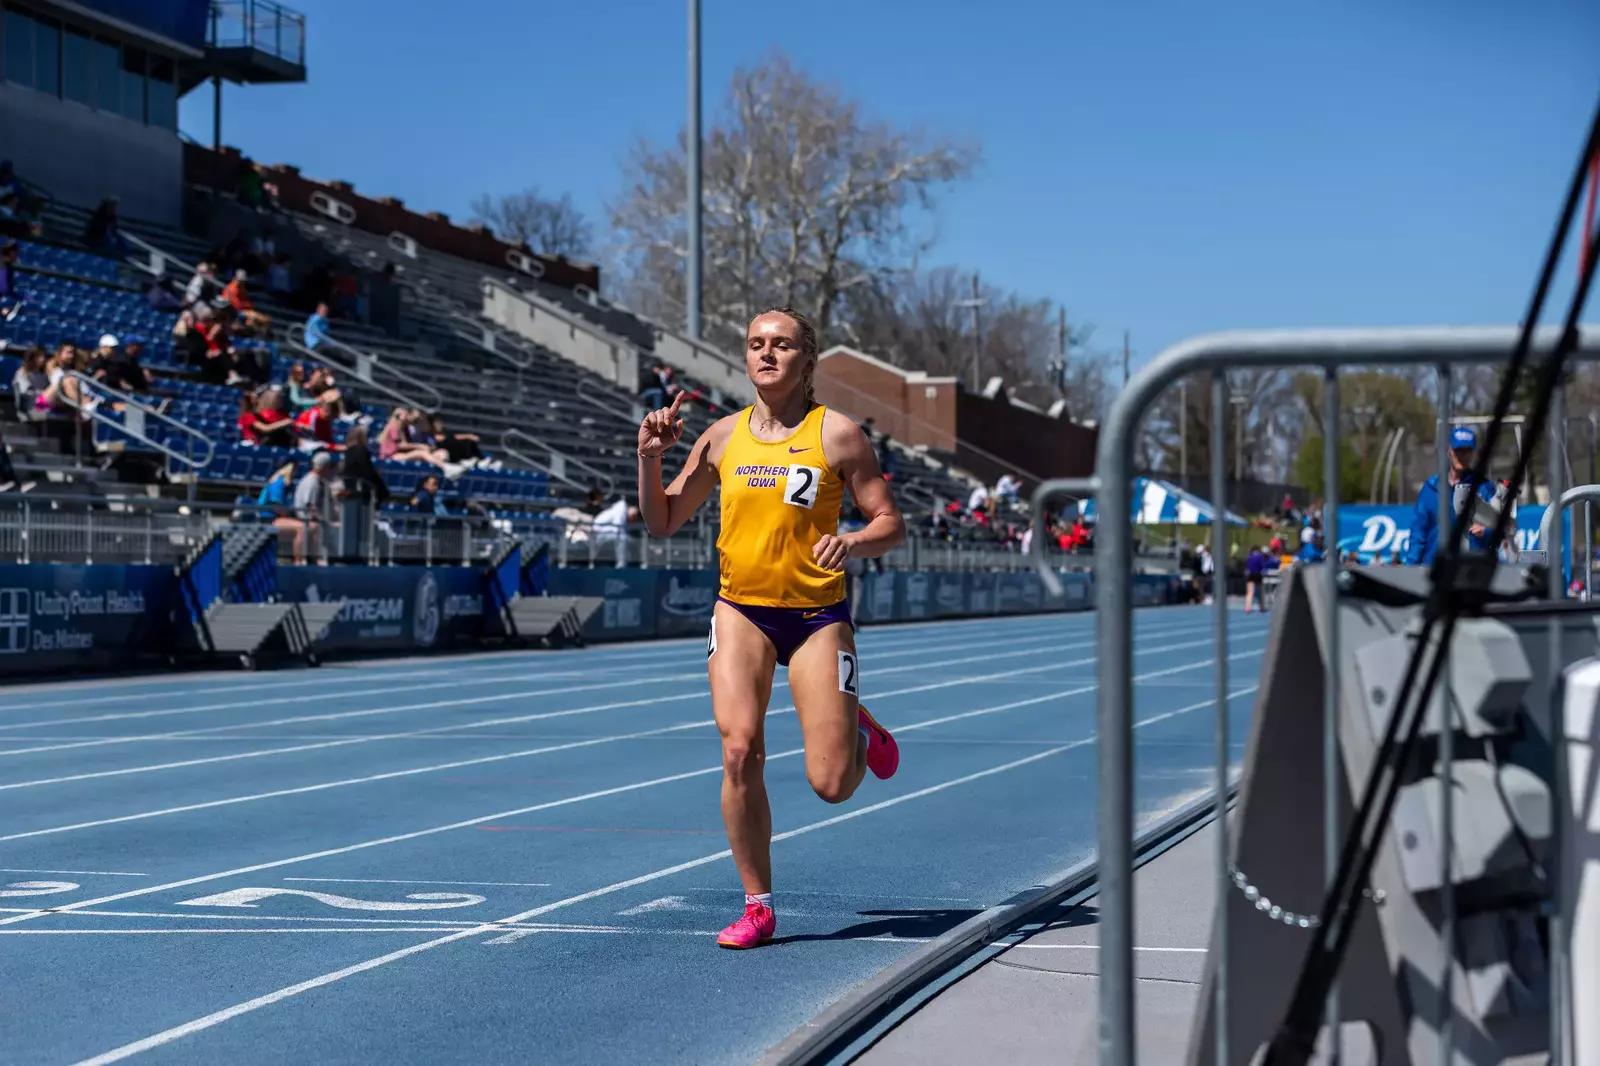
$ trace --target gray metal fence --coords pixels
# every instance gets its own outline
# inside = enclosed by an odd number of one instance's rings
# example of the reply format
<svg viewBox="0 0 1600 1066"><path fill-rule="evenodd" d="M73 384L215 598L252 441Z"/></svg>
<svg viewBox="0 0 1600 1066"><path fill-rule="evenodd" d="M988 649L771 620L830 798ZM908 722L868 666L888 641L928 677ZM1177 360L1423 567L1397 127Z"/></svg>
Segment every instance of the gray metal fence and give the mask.
<svg viewBox="0 0 1600 1066"><path fill-rule="evenodd" d="M1446 470L1451 368L1506 362L1519 335L1511 328L1254 332L1218 334L1187 341L1165 351L1132 378L1117 397L1102 430L1096 477L1073 488L1097 494L1099 521L1095 566L1098 615L1100 994L1099 1041L1101 1066L1131 1066L1135 1057L1133 926L1134 763L1131 575L1134 565L1132 492L1134 444L1141 420L1165 389L1192 375L1212 374L1212 503L1219 514L1228 506L1223 441L1228 372L1300 367L1320 368L1324 382L1324 531L1336 531L1338 522L1339 372L1341 367L1399 366L1436 368L1441 405L1436 453L1442 483ZM1334 740L1340 697L1338 669L1328 669L1323 693L1325 882L1332 877L1341 835L1333 761L1339 758ZM1231 785L1228 762L1228 642L1226 597L1215 599L1217 722L1214 786L1219 803L1225 803ZM1225 959L1220 959L1213 991L1217 998L1216 1063L1243 1061L1253 1049L1230 1049L1223 1005L1229 993ZM1217 818L1218 943L1225 942L1225 905L1230 889L1227 819ZM1553 504L1560 496L1564 470L1559 428L1566 424L1559 391L1551 414L1550 483ZM1335 608L1339 567L1334 553L1315 577L1327 585L1320 630L1337 643ZM1439 831L1444 856L1452 853L1454 828L1447 787ZM1576 358L1600 359L1600 330L1584 330ZM1555 349L1557 329L1537 331L1532 348L1534 358ZM1446 889L1442 920L1447 944L1455 921L1452 889ZM1225 528L1219 522L1212 529L1214 557L1227 559ZM1448 728L1441 733L1439 761L1447 769L1452 758ZM1324 1020L1336 1033L1339 1014L1336 987ZM1547 546L1554 561L1562 558L1559 521ZM1550 566L1550 596L1560 596L1561 566ZM1560 947L1552 936L1552 965L1559 990ZM1449 494L1440 493L1441 520L1448 518ZM1337 646L1323 650L1328 662L1337 662ZM1554 806L1560 810L1568 799L1559 793ZM1442 1061L1452 1061L1447 1044Z"/></svg>

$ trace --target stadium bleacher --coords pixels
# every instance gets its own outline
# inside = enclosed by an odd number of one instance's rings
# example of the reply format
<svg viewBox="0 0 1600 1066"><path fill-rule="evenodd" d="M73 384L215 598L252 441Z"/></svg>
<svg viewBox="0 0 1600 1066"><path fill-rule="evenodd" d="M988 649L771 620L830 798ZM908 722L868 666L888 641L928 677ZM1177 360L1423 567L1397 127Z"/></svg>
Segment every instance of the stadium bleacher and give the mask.
<svg viewBox="0 0 1600 1066"><path fill-rule="evenodd" d="M333 342L318 354L302 346L303 313L252 290L256 305L274 320L269 338L243 343L264 346L271 356L272 380L282 384L292 363L323 364L344 371L347 383L360 367L371 379L356 381L375 434L391 405L421 408L443 416L451 431L477 434L485 451L502 459L504 470L473 470L445 487L451 499L480 501L489 509L543 507L577 502L597 487L608 499L627 492L634 475L634 439L644 404L633 391L606 380L558 352L500 327L482 314L483 281L489 275L560 307L649 355L657 327L587 290L562 287L427 248L412 239L384 238L328 219L285 212L272 219L273 226L359 269L386 275L398 284L403 298L397 331L340 319L333 322ZM135 243L125 264L88 252L77 241L89 214L85 208L54 202L48 204L44 241L21 242L25 307L14 321L0 324L0 341L10 346L75 344L92 348L104 331L145 343L143 362L172 401L165 413L211 441L216 454L198 475L205 492L258 488L265 474L292 457L238 442L238 391L200 382L176 360L170 335L176 314L153 310L143 295L152 258L142 247L158 250L164 275L182 286L195 264L215 257L207 238L133 219L122 220L123 233ZM896 489L908 514L933 514L964 498L977 481L913 449L899 448L900 468ZM689 441L729 410L715 393L680 373L677 380L702 400L684 406ZM378 470L397 499L411 494L429 464L385 461ZM261 215L208 191L205 196L222 229L261 227ZM146 422L144 434L156 443L186 438L160 422ZM138 452L142 442L122 441L122 447ZM99 437L116 432L102 424ZM8 387L14 366L0 384Z"/></svg>

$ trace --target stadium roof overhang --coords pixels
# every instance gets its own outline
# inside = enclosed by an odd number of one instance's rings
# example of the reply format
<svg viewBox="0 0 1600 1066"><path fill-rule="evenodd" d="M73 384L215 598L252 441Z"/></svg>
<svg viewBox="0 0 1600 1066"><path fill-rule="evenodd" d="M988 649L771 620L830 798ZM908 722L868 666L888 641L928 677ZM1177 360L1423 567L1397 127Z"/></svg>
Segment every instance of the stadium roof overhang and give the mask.
<svg viewBox="0 0 1600 1066"><path fill-rule="evenodd" d="M200 61L206 55L203 51L169 37L72 0L28 0L28 5L41 13L59 17L91 30L96 30L177 58Z"/></svg>

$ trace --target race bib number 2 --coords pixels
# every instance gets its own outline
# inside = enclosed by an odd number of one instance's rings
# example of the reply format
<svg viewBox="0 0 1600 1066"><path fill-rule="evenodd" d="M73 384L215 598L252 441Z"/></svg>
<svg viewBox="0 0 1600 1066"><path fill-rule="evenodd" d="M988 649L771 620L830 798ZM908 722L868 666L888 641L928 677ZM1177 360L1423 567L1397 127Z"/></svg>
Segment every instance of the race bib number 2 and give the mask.
<svg viewBox="0 0 1600 1066"><path fill-rule="evenodd" d="M788 470L784 492L785 502L795 506L809 508L814 505L820 485L821 468L798 465L791 465Z"/></svg>

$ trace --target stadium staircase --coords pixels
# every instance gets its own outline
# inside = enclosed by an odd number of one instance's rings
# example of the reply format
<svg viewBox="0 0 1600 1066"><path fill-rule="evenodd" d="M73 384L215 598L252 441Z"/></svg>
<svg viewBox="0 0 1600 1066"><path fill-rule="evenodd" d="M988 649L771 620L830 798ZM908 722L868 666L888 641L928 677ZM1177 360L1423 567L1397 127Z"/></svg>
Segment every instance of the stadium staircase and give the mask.
<svg viewBox="0 0 1600 1066"><path fill-rule="evenodd" d="M592 596L549 596L545 578L548 568L549 543L527 539L511 539L495 552L488 566L489 609L498 621L500 632L511 642L537 642L547 647L582 646L582 628L604 604L604 598Z"/></svg>
<svg viewBox="0 0 1600 1066"><path fill-rule="evenodd" d="M261 654L275 652L303 658L312 666L319 662L312 647L344 607L344 600L313 603L284 602L280 596L277 579L276 530L269 527L231 526L215 531L192 552L177 570L183 599L193 631L193 647L204 655L234 655L246 669L254 669Z"/></svg>

